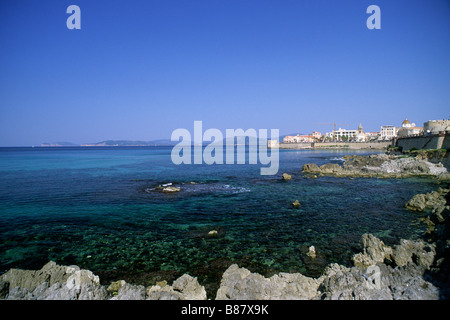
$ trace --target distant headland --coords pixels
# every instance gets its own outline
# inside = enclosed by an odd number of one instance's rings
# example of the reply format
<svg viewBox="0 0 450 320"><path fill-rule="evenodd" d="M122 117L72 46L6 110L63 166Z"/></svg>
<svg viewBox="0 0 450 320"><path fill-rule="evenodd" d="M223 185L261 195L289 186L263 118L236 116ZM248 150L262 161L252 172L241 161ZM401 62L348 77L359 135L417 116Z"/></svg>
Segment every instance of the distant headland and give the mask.
<svg viewBox="0 0 450 320"><path fill-rule="evenodd" d="M53 142L51 143L45 142L40 145L42 147L113 147L136 146L173 146L177 143L167 139L158 139L160 140L145 141L123 140L108 140L92 143L88 143L76 144L69 142Z"/></svg>

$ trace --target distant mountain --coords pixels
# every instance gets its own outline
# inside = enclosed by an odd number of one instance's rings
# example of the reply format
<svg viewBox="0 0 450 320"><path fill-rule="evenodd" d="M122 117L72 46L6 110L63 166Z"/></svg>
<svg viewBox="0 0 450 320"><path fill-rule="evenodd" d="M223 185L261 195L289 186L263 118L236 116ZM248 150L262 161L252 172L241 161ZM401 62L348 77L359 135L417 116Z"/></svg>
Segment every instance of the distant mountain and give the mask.
<svg viewBox="0 0 450 320"><path fill-rule="evenodd" d="M173 142L167 139L160 139L158 140L148 141L144 141L122 140L108 140L95 143L89 143L81 144L81 146L172 146L176 144L176 142Z"/></svg>
<svg viewBox="0 0 450 320"><path fill-rule="evenodd" d="M41 147L74 147L78 146L87 147L114 147L137 146L173 146L177 145L180 141L172 141L169 139L160 139L156 140L149 141L131 140L108 140L97 142L92 143L88 143L76 144L68 142L60 142L48 143L46 142L41 144ZM245 145L249 145L249 140L247 136L245 140ZM202 145L207 145L212 142L206 141ZM235 139L234 144L236 145L239 139ZM224 146L226 143L226 138L222 142ZM266 140L265 138L263 144L266 144ZM280 141L281 141L283 137L280 137ZM256 138L259 142L260 138Z"/></svg>
<svg viewBox="0 0 450 320"><path fill-rule="evenodd" d="M49 143L45 142L41 144L41 147L64 147L75 146L79 146L70 142L57 142Z"/></svg>
<svg viewBox="0 0 450 320"><path fill-rule="evenodd" d="M92 143L88 143L76 144L69 142L53 142L51 143L45 142L41 144L41 147L66 147L89 146L108 146L106 147L121 146L174 146L178 142L173 142L168 139L158 139L160 140L144 141L122 140L107 140L99 142Z"/></svg>

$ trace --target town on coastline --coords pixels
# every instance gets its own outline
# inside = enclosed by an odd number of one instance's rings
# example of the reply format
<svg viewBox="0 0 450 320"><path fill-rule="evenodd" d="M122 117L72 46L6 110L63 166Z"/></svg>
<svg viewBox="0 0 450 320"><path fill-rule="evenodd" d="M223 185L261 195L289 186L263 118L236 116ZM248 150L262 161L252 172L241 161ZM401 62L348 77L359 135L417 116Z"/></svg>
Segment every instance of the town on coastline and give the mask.
<svg viewBox="0 0 450 320"><path fill-rule="evenodd" d="M307 135L288 135L284 137L282 141L272 140L268 141L268 148L293 149L328 148L370 149L385 149L391 146L397 146L408 149L422 149L423 144L428 149L435 145L435 149L450 148L448 139L443 139L450 134L450 120L430 120L424 123L422 127L417 126L406 118L399 127L392 125L382 125L379 132L365 132L361 123L359 125L357 129L336 129L337 123L322 125L334 125L334 130L323 134L319 131L315 131ZM441 137L440 141L430 143L434 137ZM342 124L344 127L348 124Z"/></svg>

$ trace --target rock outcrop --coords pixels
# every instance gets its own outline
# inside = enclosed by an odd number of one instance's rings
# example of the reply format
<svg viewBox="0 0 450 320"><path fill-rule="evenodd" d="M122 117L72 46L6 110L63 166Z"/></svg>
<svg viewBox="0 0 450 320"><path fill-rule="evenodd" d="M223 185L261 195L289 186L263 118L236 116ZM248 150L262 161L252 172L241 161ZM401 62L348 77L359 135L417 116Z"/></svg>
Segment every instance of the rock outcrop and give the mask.
<svg viewBox="0 0 450 320"><path fill-rule="evenodd" d="M292 176L286 173L283 173L282 176L282 180L287 181L292 179Z"/></svg>
<svg viewBox="0 0 450 320"><path fill-rule="evenodd" d="M199 285L197 279L186 274L174 281L172 286L167 285L163 286L156 285L146 288L141 285L135 285L127 283L123 280L115 282L108 286L101 285L99 278L90 271L81 269L76 266L61 266L51 261L45 265L39 270L29 270L11 269L0 277L0 299L17 300L137 300L206 300L206 291L204 287Z"/></svg>
<svg viewBox="0 0 450 320"><path fill-rule="evenodd" d="M363 252L356 255L353 260L355 265L351 268L336 264L330 264L319 278L311 278L298 274L287 274L283 273L267 278L235 265L230 266L224 274L216 298L220 300L227 299L235 300L244 299L266 300L281 299L287 300L296 299L355 300L436 300L441 298L440 288L430 281L425 279L424 274L429 271L433 263L436 252L433 245L428 244L420 240L415 241L405 240L392 248L386 245L379 239L370 234L364 234L361 240Z"/></svg>
<svg viewBox="0 0 450 320"><path fill-rule="evenodd" d="M301 203L297 200L296 200L292 203L292 207L296 209L300 208L301 207Z"/></svg>
<svg viewBox="0 0 450 320"><path fill-rule="evenodd" d="M336 264L330 264L319 278L311 278L298 274L281 274L267 278L243 268L233 265L224 273L216 299L314 299L337 300L427 300L450 299L450 243L449 239L450 231L449 206L450 194L449 189L438 188L438 191L419 196L424 204L419 207L430 210L431 219L436 223L436 228L427 235L431 236L428 241L420 240L401 240L398 244L391 247L376 237L370 234L364 234L361 239L362 252L354 255L352 260L354 266L350 268Z"/></svg>
<svg viewBox="0 0 450 320"><path fill-rule="evenodd" d="M442 180L450 180L450 175L446 168L440 163L433 163L423 158L383 154L378 154L367 156L344 156L345 161L342 166L334 163L330 163L319 166L310 162L302 166L302 171L306 173L325 175L330 175L340 177L367 177L390 178L402 178L414 176L430 176L437 177Z"/></svg>
<svg viewBox="0 0 450 320"><path fill-rule="evenodd" d="M364 234L361 239L363 250L364 251L353 256L353 262L355 266L365 268L378 263L383 263L386 258L390 259L392 253L392 249L384 244L384 242L370 234Z"/></svg>
<svg viewBox="0 0 450 320"><path fill-rule="evenodd" d="M440 289L423 277L425 269L412 263L399 267L394 268L382 263L371 266L374 273L367 275L369 268L363 269L356 267L349 268L338 264L330 264L326 269L323 275L317 279L306 277L300 274L280 274L267 278L235 265L230 266L223 275L222 281L216 297L217 300L303 300L383 300L440 300Z"/></svg>
<svg viewBox="0 0 450 320"><path fill-rule="evenodd" d="M437 212L440 216L444 210L447 209L447 195L450 191L449 189L439 188L438 191L433 191L428 193L422 194L417 194L410 199L404 206L411 211L422 212L428 209L434 213ZM442 218L438 219L443 221L444 217L440 217Z"/></svg>
<svg viewBox="0 0 450 320"><path fill-rule="evenodd" d="M248 270L237 265L233 264L227 269L223 275L220 287L217 292L216 300L229 300L227 299L237 300L309 300L317 297L317 291L320 284L319 280L307 277L299 273L289 274L291 273L281 273L268 278L256 273L252 273Z"/></svg>
<svg viewBox="0 0 450 320"><path fill-rule="evenodd" d="M29 270L11 269L2 276L0 282L4 282L3 286L9 288L8 293L5 293L3 298L15 300L17 299L34 300L102 300L106 298L108 294L105 288L100 285L99 278L90 271L81 269L76 266L61 266L51 261L38 270Z"/></svg>

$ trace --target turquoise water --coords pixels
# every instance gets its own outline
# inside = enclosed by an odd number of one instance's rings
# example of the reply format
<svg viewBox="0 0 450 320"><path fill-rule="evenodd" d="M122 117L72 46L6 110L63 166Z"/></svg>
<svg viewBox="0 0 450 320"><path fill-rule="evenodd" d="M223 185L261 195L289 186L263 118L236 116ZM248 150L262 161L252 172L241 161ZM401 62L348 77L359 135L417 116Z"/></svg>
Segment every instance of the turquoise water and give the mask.
<svg viewBox="0 0 450 320"><path fill-rule="evenodd" d="M309 162L320 164L330 162L341 163L341 157L358 151L280 150L280 170L276 176L260 176L260 165L173 165L170 160L171 148L155 147L147 148L0 148L0 272L13 267L38 269L51 259L61 264L75 264L93 271L105 279L129 277L141 282L188 273L199 277L199 281L204 283L217 281L217 274L233 262L266 275L278 272L299 272L316 277L328 263L336 262L348 265L363 233L370 232L388 243L394 243L401 238L417 238L424 232L424 226L417 222L417 216L403 208L404 203L417 193L429 192L437 187L429 181L422 179L358 179L323 177L313 179L301 174L302 164ZM163 193L153 188L166 183L181 187L181 192L174 194ZM310 245L315 245L319 257L312 261L305 254ZM293 179L287 182L281 181L282 172L292 173ZM291 203L298 198L302 205L299 209L293 209ZM217 235L208 235L211 230L217 230Z"/></svg>

